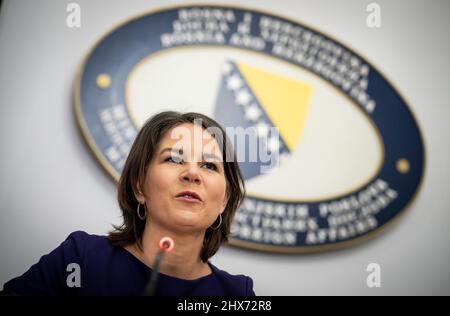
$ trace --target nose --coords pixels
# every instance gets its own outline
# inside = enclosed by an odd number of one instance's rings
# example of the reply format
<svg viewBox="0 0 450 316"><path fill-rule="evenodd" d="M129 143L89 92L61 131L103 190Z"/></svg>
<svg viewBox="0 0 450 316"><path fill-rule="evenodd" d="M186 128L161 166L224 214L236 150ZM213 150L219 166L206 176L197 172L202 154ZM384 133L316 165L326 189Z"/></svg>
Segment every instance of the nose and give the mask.
<svg viewBox="0 0 450 316"><path fill-rule="evenodd" d="M198 165L194 162L195 163L186 163L184 169L180 175L181 181L184 182L199 184L201 183L201 179L200 174L198 169L199 169Z"/></svg>

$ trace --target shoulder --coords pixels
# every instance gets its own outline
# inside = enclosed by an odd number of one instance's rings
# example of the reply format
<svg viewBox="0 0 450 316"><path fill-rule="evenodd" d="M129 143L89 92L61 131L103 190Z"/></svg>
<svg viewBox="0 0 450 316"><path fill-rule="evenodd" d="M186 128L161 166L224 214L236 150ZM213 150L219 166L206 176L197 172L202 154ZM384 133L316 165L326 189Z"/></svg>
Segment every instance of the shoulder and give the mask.
<svg viewBox="0 0 450 316"><path fill-rule="evenodd" d="M111 247L107 236L102 236L98 235L90 234L84 231L74 231L68 235L68 236L61 245L64 248L69 249L76 252L81 258L88 253L99 249L104 248Z"/></svg>
<svg viewBox="0 0 450 316"><path fill-rule="evenodd" d="M100 235L90 234L84 231L73 231L75 232L70 233L66 239L65 241L70 241L78 245L88 246L91 245L105 244L109 243L108 237L106 236Z"/></svg>
<svg viewBox="0 0 450 316"><path fill-rule="evenodd" d="M77 231L72 233L57 247L47 254L42 256L37 263L33 264L24 274L11 280L3 285L5 292L14 295L54 295L74 293L79 290L75 287L68 287L67 280L70 264L78 264L83 267L83 272L86 271L84 266L94 266L87 261L95 262L99 260L89 259L99 249L108 249L109 242L106 236L102 236L90 235L85 232Z"/></svg>
<svg viewBox="0 0 450 316"><path fill-rule="evenodd" d="M82 231L75 231L71 233L70 233L66 239L67 240L72 240L79 243L96 242L102 242L106 241L108 237L106 236L91 234L86 233L88 232Z"/></svg>
<svg viewBox="0 0 450 316"><path fill-rule="evenodd" d="M253 288L253 281L251 277L241 274L234 275L227 272L218 268L209 262L209 264L214 274L222 283L228 294L226 295L237 296L254 296L255 294Z"/></svg>
<svg viewBox="0 0 450 316"><path fill-rule="evenodd" d="M82 264L85 265L89 263L91 267L96 266L101 266L102 263L106 263L114 258L118 250L111 243L108 236L102 235L90 234L84 231L75 231L70 233L63 243L61 245L62 248L69 253L72 253L78 257Z"/></svg>

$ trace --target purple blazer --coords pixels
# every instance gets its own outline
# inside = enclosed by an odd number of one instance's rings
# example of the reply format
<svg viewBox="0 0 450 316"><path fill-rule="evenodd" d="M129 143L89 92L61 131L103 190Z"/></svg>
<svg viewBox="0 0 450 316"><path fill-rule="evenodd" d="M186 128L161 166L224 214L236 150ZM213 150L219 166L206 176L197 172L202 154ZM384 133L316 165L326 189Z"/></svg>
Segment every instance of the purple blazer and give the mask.
<svg viewBox="0 0 450 316"><path fill-rule="evenodd" d="M3 294L16 295L111 295L136 296L143 295L151 273L151 269L122 247L113 246L106 236L91 235L81 230L70 234L64 242L50 253L41 257L39 261L21 276L15 278L4 284ZM242 275L232 275L208 262L213 273L194 280L185 280L159 273L156 291L156 296L254 296L253 282L250 277ZM72 263L79 264L79 288L74 278L75 269L71 266L67 266Z"/></svg>

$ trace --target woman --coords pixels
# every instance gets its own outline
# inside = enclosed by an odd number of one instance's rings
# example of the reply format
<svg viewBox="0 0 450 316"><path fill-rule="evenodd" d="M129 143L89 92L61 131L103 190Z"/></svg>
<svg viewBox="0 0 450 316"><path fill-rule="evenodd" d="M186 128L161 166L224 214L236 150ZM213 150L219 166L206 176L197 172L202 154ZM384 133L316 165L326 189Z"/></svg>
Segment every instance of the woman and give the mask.
<svg viewBox="0 0 450 316"><path fill-rule="evenodd" d="M159 295L254 295L252 278L242 275L231 275L215 266L208 261L228 238L233 217L245 194L244 182L230 143L222 127L212 119L199 113L181 113L169 111L157 114L147 121L138 134L131 148L118 185L118 201L123 214L123 224L106 236L90 235L84 232L74 232L58 247L49 254L44 256L24 274L4 284L4 294L80 295L143 295L147 293ZM175 246L172 251L164 253L161 261L159 247L160 239L167 236L173 239ZM151 270L155 262L160 262L159 273Z"/></svg>

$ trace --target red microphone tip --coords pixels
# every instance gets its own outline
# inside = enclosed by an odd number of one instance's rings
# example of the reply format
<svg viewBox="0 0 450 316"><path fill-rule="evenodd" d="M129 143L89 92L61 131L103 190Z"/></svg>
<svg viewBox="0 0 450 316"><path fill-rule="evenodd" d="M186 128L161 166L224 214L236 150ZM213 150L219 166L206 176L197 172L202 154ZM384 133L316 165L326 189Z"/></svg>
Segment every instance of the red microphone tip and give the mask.
<svg viewBox="0 0 450 316"><path fill-rule="evenodd" d="M175 244L172 238L166 236L166 237L161 238L159 245L160 249L165 250L163 251L169 252L173 250Z"/></svg>

